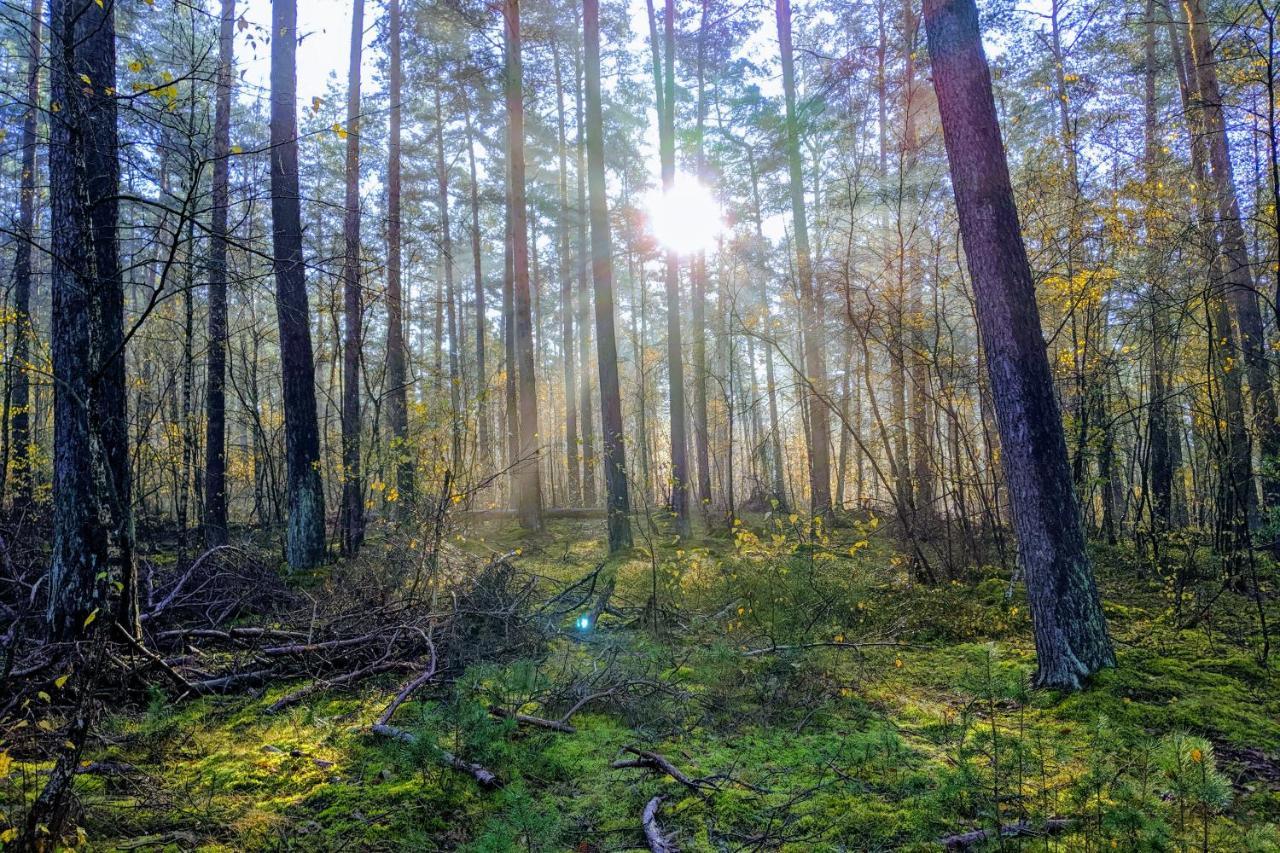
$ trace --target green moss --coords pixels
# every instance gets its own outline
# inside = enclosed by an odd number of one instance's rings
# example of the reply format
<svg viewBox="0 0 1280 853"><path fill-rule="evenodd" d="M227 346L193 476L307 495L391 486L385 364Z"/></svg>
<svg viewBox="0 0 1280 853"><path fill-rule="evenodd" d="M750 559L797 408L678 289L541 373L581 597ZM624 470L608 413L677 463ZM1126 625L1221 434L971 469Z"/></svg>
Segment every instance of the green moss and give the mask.
<svg viewBox="0 0 1280 853"><path fill-rule="evenodd" d="M87 776L78 785L93 843L173 832L189 833L205 849L456 849L479 851L639 848L639 815L651 796L666 796L659 819L685 849L930 850L942 835L1022 819L1084 815L1079 828L1055 841L1062 848L1164 849L1201 842L1207 827L1211 849L1279 850L1280 754L1280 697L1268 667L1258 662L1246 600L1223 598L1224 618L1187 629L1165 583L1134 579L1133 556L1120 549L1100 552L1097 561L1120 660L1080 694L1065 695L1028 689L1035 662L1026 602L994 568L974 568L972 581L922 588L909 583L905 564L866 522L812 537L803 520L754 519L731 537L639 544L633 552L607 562L620 606L642 608L655 587L670 619L661 632L608 615L589 635L567 630L536 658L478 667L399 710L397 720L421 735L416 749L370 736L366 728L396 687L393 681L367 682L357 694L321 694L279 716L263 712L289 685L257 698L206 699L174 705L158 693L147 709L108 717L100 755L135 763L149 775L140 787ZM482 553L523 549L519 559L544 578L547 592L583 577L605 559L596 522L555 523L534 539L507 527L469 531L456 544ZM599 671L605 660L616 678L666 686L584 708L569 735L520 728L486 714L490 703L553 715L539 700ZM657 751L712 786L697 793L652 772L609 766L631 743ZM501 792L486 792L438 762L440 746L486 764L508 783ZM776 646L885 640L900 644L772 650ZM11 784L0 790L6 808L20 795ZM1183 756L1182 776L1170 769L1170 756ZM1187 764L1193 747L1208 759Z"/></svg>

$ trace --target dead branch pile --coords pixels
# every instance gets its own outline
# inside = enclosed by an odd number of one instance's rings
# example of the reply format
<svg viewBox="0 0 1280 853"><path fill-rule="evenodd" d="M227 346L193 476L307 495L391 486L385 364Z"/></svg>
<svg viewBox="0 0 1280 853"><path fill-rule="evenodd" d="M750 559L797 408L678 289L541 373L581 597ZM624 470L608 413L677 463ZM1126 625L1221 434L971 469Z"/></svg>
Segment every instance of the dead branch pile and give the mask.
<svg viewBox="0 0 1280 853"><path fill-rule="evenodd" d="M44 602L43 560L22 561L30 568L26 575L2 558L7 553L0 536L0 605L8 623L0 642L0 724L38 715L58 714L60 700L69 711L73 694L87 687L105 708L143 702L157 685L176 701L209 694L254 693L289 685L266 709L279 713L323 690L352 687L373 676L394 673L427 679L458 673L475 660L498 660L542 646L545 627L530 614L536 581L520 572L509 554L485 561L456 552L433 554L430 578L411 584L392 582L375 565L337 565L318 589L307 589L280 575L269 556L237 545L214 548L179 566L143 566L142 637L136 637L105 615L91 633L93 639L70 648L42 642ZM102 660L88 679L84 661ZM406 689L393 707L403 701L419 684Z"/></svg>

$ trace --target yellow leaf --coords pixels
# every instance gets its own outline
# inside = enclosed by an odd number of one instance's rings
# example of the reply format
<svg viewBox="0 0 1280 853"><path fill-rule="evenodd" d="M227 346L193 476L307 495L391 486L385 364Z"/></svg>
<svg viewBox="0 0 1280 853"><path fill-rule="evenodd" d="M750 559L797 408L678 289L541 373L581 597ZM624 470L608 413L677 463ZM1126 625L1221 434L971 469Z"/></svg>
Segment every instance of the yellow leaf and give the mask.
<svg viewBox="0 0 1280 853"><path fill-rule="evenodd" d="M83 625L84 628L88 628L95 620L99 612L99 608L95 608L85 619Z"/></svg>
<svg viewBox="0 0 1280 853"><path fill-rule="evenodd" d="M47 692L43 691L39 691L37 694L37 697L46 702L51 702L51 697Z"/></svg>
<svg viewBox="0 0 1280 853"><path fill-rule="evenodd" d="M0 752L0 779L6 777L10 772L12 765L12 760L7 752Z"/></svg>
<svg viewBox="0 0 1280 853"><path fill-rule="evenodd" d="M234 155L239 155L243 153L243 148L239 145L232 145L230 149L230 153Z"/></svg>
<svg viewBox="0 0 1280 853"><path fill-rule="evenodd" d="M55 681L54 684L56 688L61 689L63 688L69 679L70 673L58 677Z"/></svg>
<svg viewBox="0 0 1280 853"><path fill-rule="evenodd" d="M96 4L101 8L105 8L104 5L104 0L95 0Z"/></svg>
<svg viewBox="0 0 1280 853"><path fill-rule="evenodd" d="M87 85L91 85L91 79L87 74L81 73L78 78Z"/></svg>
<svg viewBox="0 0 1280 853"><path fill-rule="evenodd" d="M7 844L15 840L18 835L18 829L15 827L11 827L0 833L0 843Z"/></svg>
<svg viewBox="0 0 1280 853"><path fill-rule="evenodd" d="M51 731L54 729L53 723L47 719L42 719L37 722L37 727L46 732Z"/></svg>
<svg viewBox="0 0 1280 853"><path fill-rule="evenodd" d="M902 668L903 662L901 658L897 658L895 661L895 668Z"/></svg>
<svg viewBox="0 0 1280 853"><path fill-rule="evenodd" d="M135 73L142 71L143 66L142 62L136 59L129 62L128 66L129 70Z"/></svg>

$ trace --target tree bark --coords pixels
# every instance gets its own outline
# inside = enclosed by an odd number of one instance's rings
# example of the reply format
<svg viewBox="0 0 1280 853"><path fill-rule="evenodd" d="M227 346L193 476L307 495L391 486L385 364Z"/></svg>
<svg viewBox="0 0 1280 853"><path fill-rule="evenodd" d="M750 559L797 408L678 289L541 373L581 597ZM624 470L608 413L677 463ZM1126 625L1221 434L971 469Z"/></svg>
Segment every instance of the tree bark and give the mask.
<svg viewBox="0 0 1280 853"><path fill-rule="evenodd" d="M343 273L344 293L343 389L342 402L342 512L341 537L344 554L354 555L359 549L364 537L364 496L360 450L360 366L362 354L362 298L360 276L361 226L360 181L361 70L363 38L363 0L353 0L347 107L346 171L344 235L345 252Z"/></svg>
<svg viewBox="0 0 1280 853"><path fill-rule="evenodd" d="M800 297L805 379L801 389L809 419L809 471L811 512L816 516L828 514L831 508L830 465L830 426L826 384L826 369L822 348L824 315L822 294L814 279L805 204L799 121L796 112L796 89L792 42L790 0L776 0L776 16L782 68L786 121L786 146L788 158L791 202L796 250L796 272Z"/></svg>
<svg viewBox="0 0 1280 853"><path fill-rule="evenodd" d="M689 481L686 428L687 417L685 397L678 255L673 249L666 251L666 273L665 282L667 317L668 382L670 403L669 422L671 467L670 504L678 536L686 537L691 533L689 511ZM673 0L666 0L664 15L664 58L660 80L660 155L663 192L670 192L674 186L675 168L674 108L675 94L674 65L675 44L674 29L675 12Z"/></svg>
<svg viewBox="0 0 1280 853"><path fill-rule="evenodd" d="M558 174L559 210L557 218L560 285L561 339L565 400L565 441L567 505L581 504L576 364L577 354L574 348L574 292L570 253L570 235L564 89L561 58L558 42L552 39L552 49L557 112Z"/></svg>
<svg viewBox="0 0 1280 853"><path fill-rule="evenodd" d="M392 432L391 455L395 465L398 496L401 508L409 506L414 493L414 467L408 434L407 379L406 350L403 325L401 214L401 127L402 103L401 14L400 0L388 0L389 32L389 78L390 102L387 189L387 352L386 356L388 421Z"/></svg>
<svg viewBox="0 0 1280 853"><path fill-rule="evenodd" d="M53 549L50 573L48 615L51 640L72 640L83 636L89 616L106 607L110 580L121 584L114 616L131 635L140 632L136 575L133 563L130 463L124 370L123 293L117 229L119 173L115 96L115 26L113 8L87 0L51 1L50 178L53 273L52 356L55 386Z"/></svg>
<svg viewBox="0 0 1280 853"><path fill-rule="evenodd" d="M435 91L435 105L437 122L436 145L436 164L438 187L438 200L441 234L441 251L443 258L445 293L445 312L449 342L448 351L450 411L451 465L455 478L463 467L462 404L461 398L462 380L460 362L458 317L454 278L453 253L449 210L448 167L444 153L444 121L441 98L441 84L437 84ZM437 51L437 64L442 61Z"/></svg>
<svg viewBox="0 0 1280 853"><path fill-rule="evenodd" d="M478 459L484 472L493 460L491 445L492 439L489 415L488 392L489 388L486 361L486 339L487 335L486 302L483 278L482 257L482 237L479 218L479 189L476 166L474 137L469 100L464 98L463 110L467 134L471 217L471 242L473 261L475 315L476 387L476 413L478 425Z"/></svg>
<svg viewBox="0 0 1280 853"><path fill-rule="evenodd" d="M585 47L585 87L588 173L597 352L600 384L602 447L605 482L609 549L611 554L631 547L630 506L614 318L612 248L607 209L600 71L599 16L598 0L583 0L583 23Z"/></svg>
<svg viewBox="0 0 1280 853"><path fill-rule="evenodd" d="M578 135L577 142L577 271L578 275L577 314L579 368L578 375L580 384L578 394L579 414L578 425L582 440L582 470L581 483L584 506L593 507L597 505L596 469L597 463L591 401L592 396L590 355L591 327L588 270L591 249L588 236L586 141L584 129L582 63L575 43L574 59L575 83L575 104Z"/></svg>
<svg viewBox="0 0 1280 853"><path fill-rule="evenodd" d="M287 499L286 559L294 571L315 568L325 556L325 501L321 477L312 344L302 245L296 119L297 0L273 0L273 23L271 45L271 176L273 247L285 422Z"/></svg>
<svg viewBox="0 0 1280 853"><path fill-rule="evenodd" d="M974 0L925 0L924 14L933 73L963 242L974 293L1001 439L1003 463L1032 613L1038 660L1037 685L1077 690L1088 676L1115 663L1074 497L1063 432L997 118L988 65L983 50Z"/></svg>
<svg viewBox="0 0 1280 853"><path fill-rule="evenodd" d="M1267 341L1256 291L1236 188L1214 51L1201 0L1185 0L1191 57L1187 70L1203 121L1223 253L1225 257L1226 293L1234 317L1252 404L1252 423L1264 469L1262 479L1264 504L1269 507L1280 505L1280 476L1267 474L1265 468L1280 459L1280 423L1266 349Z"/></svg>
<svg viewBox="0 0 1280 853"><path fill-rule="evenodd" d="M37 121L39 110L39 80L41 57L41 30L42 0L32 0L31 4L26 81L26 101L23 119L18 233L13 263L14 287L13 295L14 319L13 367L10 378L11 386L9 405L14 500L16 507L30 504L32 490L29 368L32 331L30 306L33 277L32 260L36 188Z"/></svg>
<svg viewBox="0 0 1280 853"><path fill-rule="evenodd" d="M542 510L539 436L529 270L528 230L525 190L524 129L520 10L520 0L505 0L503 6L506 41L506 67L505 94L507 118L507 148L509 163L513 292L513 340L518 365L519 449L515 462L516 484L516 505L522 525L530 531L542 528Z"/></svg>

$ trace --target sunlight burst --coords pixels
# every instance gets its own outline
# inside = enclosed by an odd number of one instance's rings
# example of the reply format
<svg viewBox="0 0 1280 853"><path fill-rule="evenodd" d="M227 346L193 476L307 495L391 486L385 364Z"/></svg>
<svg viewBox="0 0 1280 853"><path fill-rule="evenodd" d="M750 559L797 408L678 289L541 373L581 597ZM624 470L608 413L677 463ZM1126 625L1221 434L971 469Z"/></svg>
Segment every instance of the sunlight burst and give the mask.
<svg viewBox="0 0 1280 853"><path fill-rule="evenodd" d="M723 213L719 204L707 186L692 178L678 175L670 192L655 189L646 196L645 207L651 234L665 247L683 255L690 255L701 251L713 249L724 228Z"/></svg>

